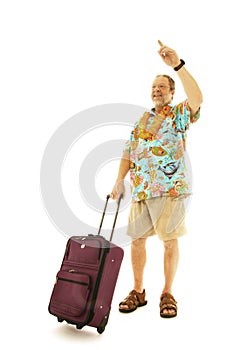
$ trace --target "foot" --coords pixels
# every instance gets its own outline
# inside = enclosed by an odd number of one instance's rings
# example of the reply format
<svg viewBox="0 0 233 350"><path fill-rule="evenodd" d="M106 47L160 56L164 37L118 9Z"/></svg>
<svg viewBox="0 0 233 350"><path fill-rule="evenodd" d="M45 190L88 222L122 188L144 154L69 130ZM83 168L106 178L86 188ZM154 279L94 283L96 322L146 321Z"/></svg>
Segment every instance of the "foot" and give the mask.
<svg viewBox="0 0 233 350"><path fill-rule="evenodd" d="M125 313L133 312L134 311L139 307L143 306L147 304L147 302L145 299L145 294L146 296L145 289L144 289L142 293L138 293L136 290L132 290L129 294L119 305L119 311Z"/></svg>
<svg viewBox="0 0 233 350"><path fill-rule="evenodd" d="M171 318L177 316L177 303L172 294L168 293L164 293L161 295L160 302L160 316L164 318Z"/></svg>

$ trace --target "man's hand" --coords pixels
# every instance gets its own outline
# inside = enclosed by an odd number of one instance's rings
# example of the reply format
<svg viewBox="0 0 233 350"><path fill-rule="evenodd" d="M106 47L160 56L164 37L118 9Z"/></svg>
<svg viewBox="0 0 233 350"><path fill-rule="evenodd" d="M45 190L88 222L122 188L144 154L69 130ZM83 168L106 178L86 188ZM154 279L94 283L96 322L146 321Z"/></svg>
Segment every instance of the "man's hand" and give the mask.
<svg viewBox="0 0 233 350"><path fill-rule="evenodd" d="M177 73L180 79L186 94L188 101L189 106L191 110L191 116L195 115L199 109L203 101L202 93L197 83L190 73L189 73L187 69L186 68L184 69L180 69ZM166 46L165 47L159 39L158 42L160 46L160 48L158 52L161 57L166 64L174 68L178 66L180 64L180 60L176 52L172 49Z"/></svg>
<svg viewBox="0 0 233 350"><path fill-rule="evenodd" d="M118 201L121 194L122 194L124 198L125 193L125 189L124 180L120 180L122 181L117 181L113 188L113 189L110 195L111 198Z"/></svg>
<svg viewBox="0 0 233 350"><path fill-rule="evenodd" d="M169 66L173 67L173 68L178 66L180 64L180 60L175 50L172 49L164 45L163 44L159 39L158 42L159 46L160 44L160 48L158 52L159 54L162 58L165 63Z"/></svg>

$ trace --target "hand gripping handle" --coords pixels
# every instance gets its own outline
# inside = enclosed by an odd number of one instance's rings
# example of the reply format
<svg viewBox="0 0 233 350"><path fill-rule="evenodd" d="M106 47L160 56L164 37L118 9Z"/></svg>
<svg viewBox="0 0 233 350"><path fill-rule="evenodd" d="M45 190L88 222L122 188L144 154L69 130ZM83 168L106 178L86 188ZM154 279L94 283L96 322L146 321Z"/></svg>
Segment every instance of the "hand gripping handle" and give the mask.
<svg viewBox="0 0 233 350"><path fill-rule="evenodd" d="M123 194L122 193L119 197L118 201L117 202L117 207L115 215L114 220L110 237L109 241L112 241L114 231L117 218L120 206L121 199L123 198ZM106 197L106 200L100 224L98 232L98 235L100 235L101 230L103 222L105 216L106 210L108 203L108 201L110 197L109 193Z"/></svg>

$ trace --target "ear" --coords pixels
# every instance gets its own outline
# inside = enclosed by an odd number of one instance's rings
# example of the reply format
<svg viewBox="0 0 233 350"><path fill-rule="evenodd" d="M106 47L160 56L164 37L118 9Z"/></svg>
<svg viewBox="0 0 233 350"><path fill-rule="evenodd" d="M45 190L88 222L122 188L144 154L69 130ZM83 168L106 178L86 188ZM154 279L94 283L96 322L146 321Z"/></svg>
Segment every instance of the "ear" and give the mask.
<svg viewBox="0 0 233 350"><path fill-rule="evenodd" d="M174 96L175 90L171 90L172 99L172 101Z"/></svg>

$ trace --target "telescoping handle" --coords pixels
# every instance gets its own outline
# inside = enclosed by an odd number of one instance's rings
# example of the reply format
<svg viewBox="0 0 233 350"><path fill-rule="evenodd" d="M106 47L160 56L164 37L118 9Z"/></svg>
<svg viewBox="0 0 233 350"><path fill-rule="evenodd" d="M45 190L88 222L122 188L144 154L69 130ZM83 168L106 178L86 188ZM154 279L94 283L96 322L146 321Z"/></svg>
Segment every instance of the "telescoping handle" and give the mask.
<svg viewBox="0 0 233 350"><path fill-rule="evenodd" d="M109 241L112 241L114 231L117 218L120 206L121 199L123 198L123 194L120 194L119 198L117 202L117 207L115 215L114 220L110 237ZM109 193L106 197L106 200L100 224L98 232L98 235L100 235L101 230L105 215L107 206L108 205L108 201L110 197Z"/></svg>

